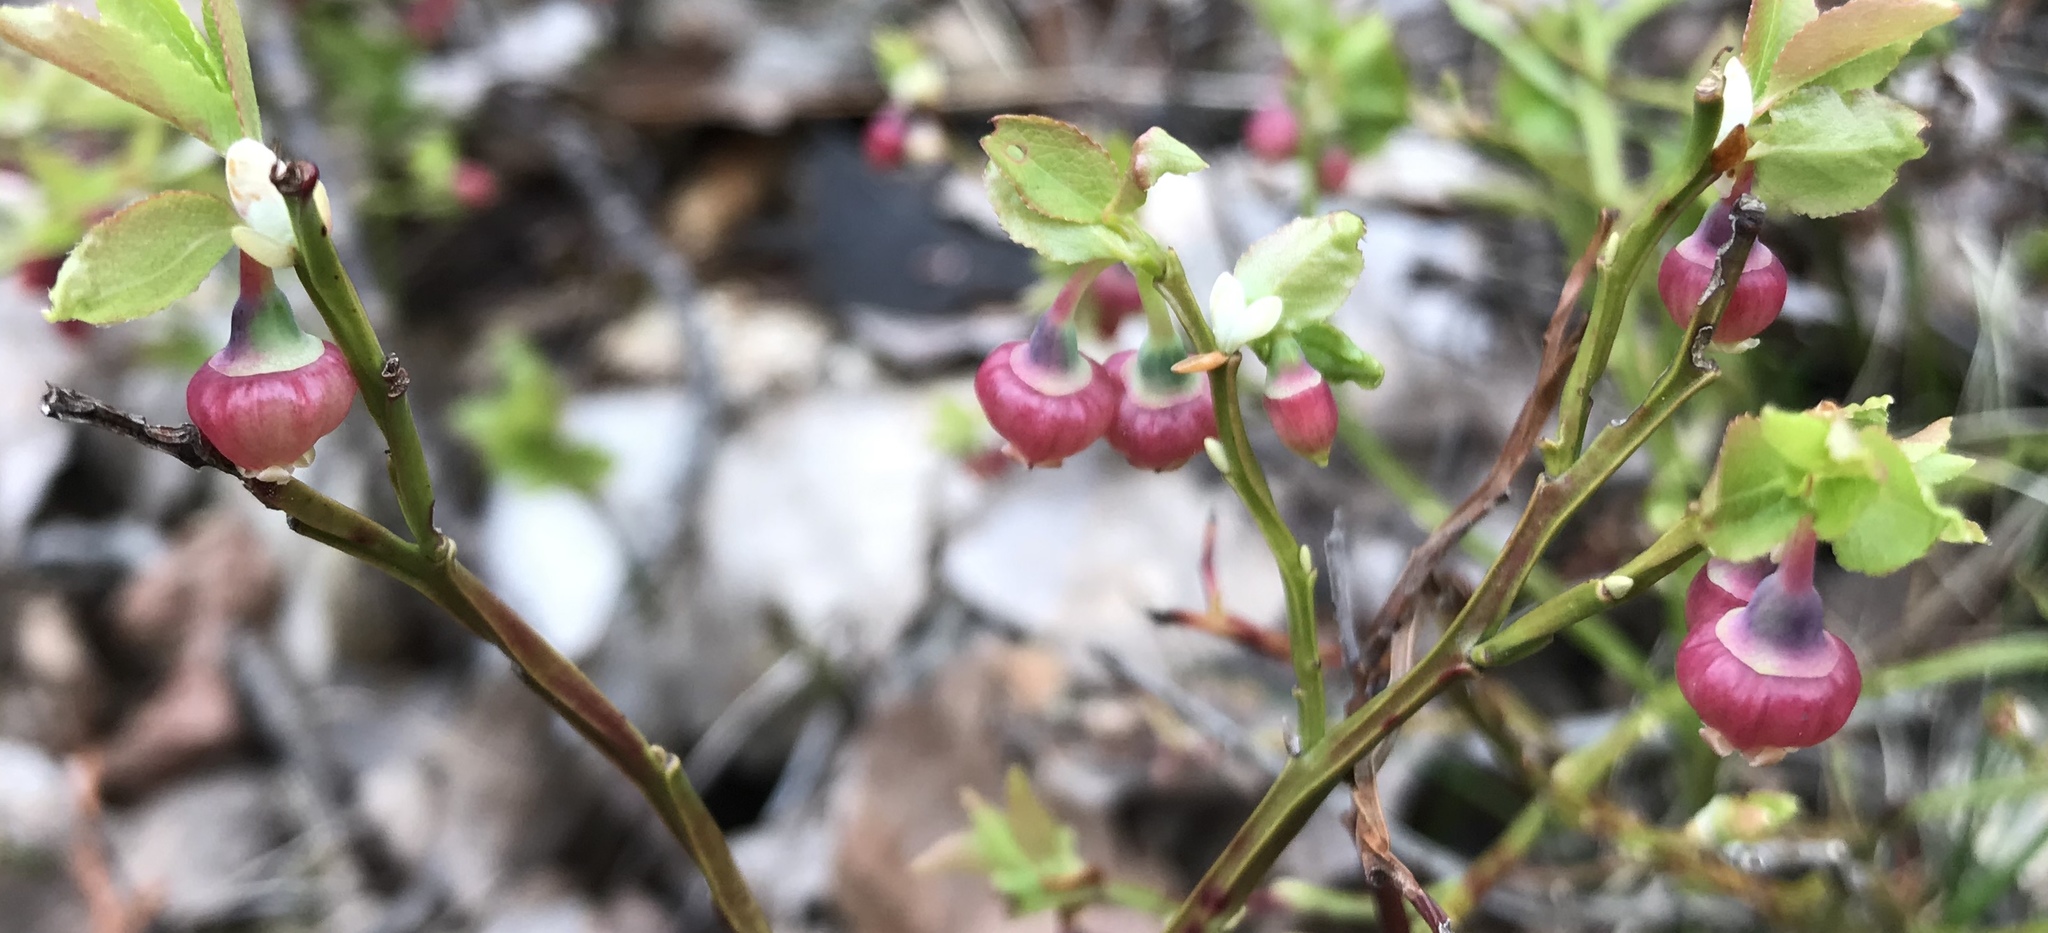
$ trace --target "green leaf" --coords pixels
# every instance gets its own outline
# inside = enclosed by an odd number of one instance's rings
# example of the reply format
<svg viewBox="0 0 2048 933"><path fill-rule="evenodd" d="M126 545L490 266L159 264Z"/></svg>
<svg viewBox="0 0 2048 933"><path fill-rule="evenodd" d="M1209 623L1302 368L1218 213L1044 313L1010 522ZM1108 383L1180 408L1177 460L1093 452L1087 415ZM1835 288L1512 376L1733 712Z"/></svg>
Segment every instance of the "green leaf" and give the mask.
<svg viewBox="0 0 2048 933"><path fill-rule="evenodd" d="M19 152L20 161L28 176L43 194L48 214L74 221L71 239L75 240L86 216L97 209L114 203L128 185L123 165L111 162L90 163L77 159L60 149L46 147L29 140L22 143ZM71 245L63 242L58 251Z"/></svg>
<svg viewBox="0 0 2048 933"><path fill-rule="evenodd" d="M159 45L174 51L196 71L210 79L216 86L225 89L225 78L218 53L201 38L199 30L176 0L100 0L96 5L102 22L127 28Z"/></svg>
<svg viewBox="0 0 2048 933"><path fill-rule="evenodd" d="M243 138L263 140L255 87L243 25L235 0L203 0L203 13L208 36L222 61L226 88L231 97Z"/></svg>
<svg viewBox="0 0 2048 933"><path fill-rule="evenodd" d="M1742 416L1729 425L1717 467L1701 502L1707 544L1717 556L1738 561L1761 556L1788 537L1801 519L1811 517L1817 537L1833 544L1838 562L1846 569L1865 574L1887 574L1924 555L1936 541L1983 542L1982 530L1957 510L1940 502L1933 490L1967 470L1970 460L1947 451L1948 423L1940 420L1908 438L1892 438L1886 431L1887 396L1854 406L1822 405L1801 413L1767 408L1760 416Z"/></svg>
<svg viewBox="0 0 2048 933"><path fill-rule="evenodd" d="M1247 304L1270 295L1281 297L1283 308L1279 332L1298 331L1328 319L1349 295L1364 266L1359 243L1364 233L1364 221L1350 212L1334 212L1315 218L1299 218L1253 244L1237 262L1234 272L1244 289Z"/></svg>
<svg viewBox="0 0 2048 933"><path fill-rule="evenodd" d="M47 315L51 321L77 320L97 325L108 325L147 316L192 292L232 246L229 231L241 221L229 203L217 196L187 191L169 191L133 203L91 227L65 262L50 295L52 305Z"/></svg>
<svg viewBox="0 0 2048 933"><path fill-rule="evenodd" d="M1685 825L1688 836L1706 846L1719 846L1734 842L1753 842L1775 836L1796 819L1801 809L1799 798L1788 792L1760 790L1742 796L1716 795Z"/></svg>
<svg viewBox="0 0 2048 933"><path fill-rule="evenodd" d="M124 27L87 18L73 9L52 5L0 8L0 38L72 73L220 150L241 136L233 99L176 52Z"/></svg>
<svg viewBox="0 0 2048 933"><path fill-rule="evenodd" d="M1719 463L1701 498L1703 537L1714 556L1741 562L1765 555L1792 534L1808 510L1796 494L1801 475L1771 444L1760 419L1748 415L1731 422L1724 436Z"/></svg>
<svg viewBox="0 0 2048 933"><path fill-rule="evenodd" d="M1767 101L1779 99L1830 72L1900 42L1910 42L1932 28L1956 18L1961 8L1948 0L1850 0L1842 5L1829 10L1798 30L1783 46L1761 97Z"/></svg>
<svg viewBox="0 0 2048 933"><path fill-rule="evenodd" d="M1950 521L1952 511L1938 505L1920 482L1905 454L1879 428L1863 428L1863 435L1880 476L1876 494L1864 504L1846 530L1831 542L1837 562L1846 570L1871 575L1888 574L1921 557L1938 541Z"/></svg>
<svg viewBox="0 0 2048 933"><path fill-rule="evenodd" d="M970 400L949 396L941 398L935 403L930 438L932 445L947 456L964 459L988 449L992 432L985 414L979 405Z"/></svg>
<svg viewBox="0 0 2048 933"><path fill-rule="evenodd" d="M1103 220L1116 199L1126 177L1108 151L1071 125L1047 117L1007 115L995 117L996 130L983 138L980 144L998 171L1013 184L1024 204L1051 219L1073 223L1091 223Z"/></svg>
<svg viewBox="0 0 2048 933"><path fill-rule="evenodd" d="M1504 133L1532 164L1561 166L1584 163L1577 155L1583 151L1584 140L1577 119L1569 108L1559 103L1513 72L1501 74L1495 88L1495 100Z"/></svg>
<svg viewBox="0 0 2048 933"><path fill-rule="evenodd" d="M494 391L458 400L452 413L453 426L477 451L492 475L534 488L563 487L585 493L596 493L613 466L607 452L564 435L561 424L565 390L545 357L528 341L508 331L495 340L492 348L499 384Z"/></svg>
<svg viewBox="0 0 2048 933"><path fill-rule="evenodd" d="M938 104L944 92L945 74L912 33L899 29L878 29L871 35L870 44L877 70L893 101L929 107Z"/></svg>
<svg viewBox="0 0 2048 933"><path fill-rule="evenodd" d="M1815 0L1752 0L1749 15L1742 38L1740 58L1750 74L1754 88L1767 88L1782 50L1791 37L1819 15Z"/></svg>
<svg viewBox="0 0 2048 933"><path fill-rule="evenodd" d="M1023 200L1016 187L992 162L985 170L984 179L992 206L1002 227L1014 241L1057 263L1076 264L1102 259L1130 260L1132 251L1125 239L1106 225L1099 223L1072 223L1053 219L1033 209Z"/></svg>
<svg viewBox="0 0 2048 933"><path fill-rule="evenodd" d="M1139 187L1149 190L1162 177L1168 174L1191 175L1208 168L1208 163L1194 151L1159 127L1153 127L1138 137L1132 145L1132 173Z"/></svg>
<svg viewBox="0 0 2048 933"><path fill-rule="evenodd" d="M1800 90L1773 108L1769 122L1751 129L1751 158L1756 162L1756 194L1770 206L1806 216L1826 217L1868 207L1895 183L1898 166L1925 153L1926 147L1918 135L1927 122L1909 107L1867 90L1844 95L1828 87L1816 86Z"/></svg>
<svg viewBox="0 0 2048 933"><path fill-rule="evenodd" d="M1515 28L1511 15L1504 9L1483 0L1446 0L1454 18L1470 33L1496 50L1510 69L1536 90L1560 106L1571 107L1575 97L1569 75L1564 66L1537 42Z"/></svg>
<svg viewBox="0 0 2048 933"><path fill-rule="evenodd" d="M1062 893L1070 893L1092 875L1092 869L1079 853L1074 830L1057 819L1037 797L1022 769L1013 766L1006 777L1006 809L994 807L969 788L960 793L971 824L964 840L970 858L958 859L948 854L944 864L975 868L988 876L991 885L1008 900L1013 914L1029 914L1060 905Z"/></svg>
<svg viewBox="0 0 2048 933"><path fill-rule="evenodd" d="M1351 382L1369 389L1379 387L1384 377L1384 369L1376 359L1355 344L1345 332L1325 320L1298 330L1293 335L1301 347L1308 362L1331 383Z"/></svg>

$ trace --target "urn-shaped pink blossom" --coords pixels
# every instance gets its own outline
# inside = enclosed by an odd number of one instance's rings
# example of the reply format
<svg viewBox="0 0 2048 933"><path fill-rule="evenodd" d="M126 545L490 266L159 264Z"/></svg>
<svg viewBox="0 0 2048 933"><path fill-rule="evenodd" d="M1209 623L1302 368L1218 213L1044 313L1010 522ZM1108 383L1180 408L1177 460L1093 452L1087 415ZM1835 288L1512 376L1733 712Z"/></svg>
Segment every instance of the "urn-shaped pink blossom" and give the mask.
<svg viewBox="0 0 2048 933"><path fill-rule="evenodd" d="M1679 649L1676 675L1680 690L1701 718L1703 736L1722 753L1740 752L1758 764L1773 762L1789 751L1812 746L1834 735L1847 722L1861 689L1860 667L1847 645L1823 627L1824 609L1813 584L1814 536L1806 526L1786 545L1783 563L1754 583L1746 598L1736 596L1755 567L1722 563L1718 581L1712 564L1701 572L1688 596L1689 633Z"/></svg>
<svg viewBox="0 0 2048 933"><path fill-rule="evenodd" d="M1073 326L1042 320L1029 340L1006 343L993 350L978 369L975 381L976 395L992 427L1006 440L1011 453L1031 467L1054 467L1105 435L1116 413L1120 389L1101 365L1078 353Z"/></svg>
<svg viewBox="0 0 2048 933"><path fill-rule="evenodd" d="M1170 366L1183 356L1177 342L1140 351L1122 351L1112 356L1104 366L1123 391L1107 437L1108 443L1135 467L1156 471L1175 470L1202 451L1204 440L1217 435L1217 426L1208 381L1198 375L1174 373Z"/></svg>
<svg viewBox="0 0 2048 933"><path fill-rule="evenodd" d="M1724 201L1711 207L1697 229L1666 254L1658 273L1658 292L1672 319L1681 327L1688 326L1709 285L1718 250L1733 238L1730 205ZM1787 296L1788 276L1782 261L1762 242L1753 244L1734 292L1715 329L1712 340L1719 344L1735 344L1757 336L1779 316Z"/></svg>
<svg viewBox="0 0 2048 933"><path fill-rule="evenodd" d="M204 437L230 461L248 473L272 475L309 462L314 443L339 427L352 405L358 387L344 357L334 345L301 331L283 295L273 288L269 270L245 256L242 260L242 293L235 306L228 345L202 365L188 383L186 398L189 415Z"/></svg>
<svg viewBox="0 0 2048 933"><path fill-rule="evenodd" d="M1337 434L1338 414L1333 391L1321 373L1298 357L1289 362L1277 362L1269 375L1264 394L1264 408L1268 418L1281 440L1289 449L1319 465L1326 465Z"/></svg>
<svg viewBox="0 0 2048 933"><path fill-rule="evenodd" d="M1247 117L1244 134L1246 148L1258 159L1268 162L1279 162L1293 157L1299 148L1301 135L1299 121L1291 109L1283 102L1275 101L1256 109Z"/></svg>
<svg viewBox="0 0 2048 933"><path fill-rule="evenodd" d="M892 171L903 165L910 129L910 109L902 103L891 102L875 112L864 128L862 144L864 158L870 166L878 171Z"/></svg>

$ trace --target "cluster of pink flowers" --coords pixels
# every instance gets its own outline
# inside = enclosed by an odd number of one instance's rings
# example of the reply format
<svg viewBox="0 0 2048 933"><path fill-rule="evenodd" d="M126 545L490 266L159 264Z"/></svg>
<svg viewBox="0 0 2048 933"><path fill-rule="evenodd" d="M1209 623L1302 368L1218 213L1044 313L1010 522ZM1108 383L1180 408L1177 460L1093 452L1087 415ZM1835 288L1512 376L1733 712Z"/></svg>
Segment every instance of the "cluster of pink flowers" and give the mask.
<svg viewBox="0 0 2048 933"><path fill-rule="evenodd" d="M1029 339L1000 345L983 360L974 384L983 411L1014 457L1032 467L1053 467L1103 438L1135 467L1157 471L1175 470L1202 451L1206 440L1218 435L1209 381L1199 374L1174 369L1186 357L1178 339L1150 340L1141 349L1120 351L1101 364L1080 352L1071 316L1088 276L1076 276L1038 323ZM1270 372L1265 408L1279 436L1292 450L1319 462L1326 460L1336 433L1337 412L1330 386L1314 368L1299 360Z"/></svg>

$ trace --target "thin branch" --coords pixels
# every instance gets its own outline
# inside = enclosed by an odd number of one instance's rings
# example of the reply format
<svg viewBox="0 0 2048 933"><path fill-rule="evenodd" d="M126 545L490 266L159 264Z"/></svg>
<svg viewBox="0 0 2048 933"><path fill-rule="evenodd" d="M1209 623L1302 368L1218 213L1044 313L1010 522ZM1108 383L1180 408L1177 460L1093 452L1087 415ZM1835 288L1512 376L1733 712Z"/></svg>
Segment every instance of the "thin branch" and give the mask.
<svg viewBox="0 0 2048 933"><path fill-rule="evenodd" d="M1546 330L1536 381L1500 451L1484 479L1419 546L1414 549L1379 612L1354 637L1361 646L1359 665L1353 668L1354 692L1347 709L1354 711L1370 698L1376 678L1370 666L1381 664L1394 634L1410 622L1415 599L1449 552L1477 522L1506 499L1510 485L1528 459L1557 404L1578 347L1583 325L1573 313L1617 215L1610 209L1601 214L1592 239L1570 271Z"/></svg>
<svg viewBox="0 0 2048 933"><path fill-rule="evenodd" d="M129 438L146 447L169 455L195 470L212 468L240 479L241 471L203 437L195 425L152 425L140 417L117 409L98 399L61 387L48 384L41 401L41 411L46 416L65 423L92 426Z"/></svg>

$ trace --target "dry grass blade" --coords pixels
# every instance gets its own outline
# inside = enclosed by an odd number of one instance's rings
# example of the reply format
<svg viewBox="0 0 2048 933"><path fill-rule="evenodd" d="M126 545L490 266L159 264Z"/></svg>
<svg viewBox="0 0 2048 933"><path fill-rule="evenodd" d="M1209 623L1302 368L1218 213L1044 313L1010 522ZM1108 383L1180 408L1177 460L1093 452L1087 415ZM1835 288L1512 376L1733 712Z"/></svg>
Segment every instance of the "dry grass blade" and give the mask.
<svg viewBox="0 0 2048 933"><path fill-rule="evenodd" d="M1413 551L1384 604L1359 635L1364 666L1354 671L1354 693L1348 708L1355 709L1370 698L1377 672L1370 670L1401 628L1409 626L1416 601L1444 558L1470 528L1506 498L1509 486L1536 446L1542 430L1556 408L1579 344L1583 323L1575 320L1574 310L1615 221L1616 211L1603 211L1590 242L1569 273L1544 335L1544 346L1535 385L1524 402L1505 443L1481 484Z"/></svg>

